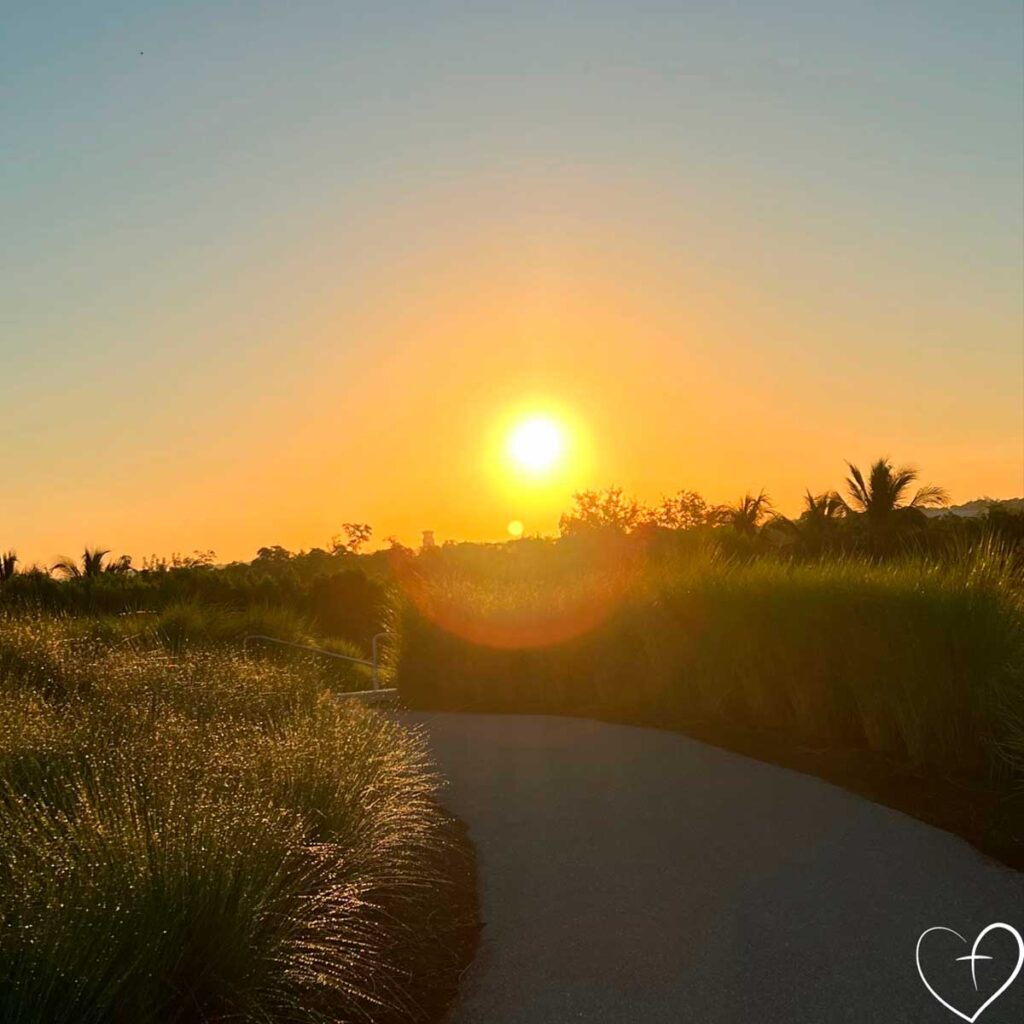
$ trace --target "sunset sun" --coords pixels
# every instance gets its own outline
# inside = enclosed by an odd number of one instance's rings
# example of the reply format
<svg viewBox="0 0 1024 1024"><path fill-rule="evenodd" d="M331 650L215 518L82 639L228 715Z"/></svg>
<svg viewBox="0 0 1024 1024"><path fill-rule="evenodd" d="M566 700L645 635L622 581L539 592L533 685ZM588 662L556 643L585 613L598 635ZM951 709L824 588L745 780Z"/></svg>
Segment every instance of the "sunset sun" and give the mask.
<svg viewBox="0 0 1024 1024"><path fill-rule="evenodd" d="M532 474L540 474L548 472L562 459L566 446L564 429L554 420L546 416L533 416L518 423L512 430L508 437L507 450L513 461L518 467Z"/></svg>

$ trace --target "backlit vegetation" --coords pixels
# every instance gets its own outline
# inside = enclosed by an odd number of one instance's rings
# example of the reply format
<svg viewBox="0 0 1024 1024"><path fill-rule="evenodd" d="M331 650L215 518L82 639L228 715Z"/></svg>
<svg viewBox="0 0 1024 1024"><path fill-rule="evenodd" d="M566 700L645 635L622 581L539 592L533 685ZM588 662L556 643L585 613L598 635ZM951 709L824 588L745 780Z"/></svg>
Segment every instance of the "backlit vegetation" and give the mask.
<svg viewBox="0 0 1024 1024"><path fill-rule="evenodd" d="M651 722L724 720L780 731L800 740L864 745L922 770L968 778L1003 779L1012 771L1006 753L1021 743L1021 713L1024 709L1024 631L1019 563L1005 546L990 540L941 563L913 556L880 564L856 557L797 563L768 557L744 563L705 547L692 552L649 549L639 540L620 544L621 567L587 578L497 580L488 588L473 574L441 569L420 579L421 599L408 607L402 631L400 683L407 698L436 706L611 715ZM576 593L608 593L601 619L554 648L541 640L512 649L479 641L530 620L530 608L546 608L545 618L566 614L577 604ZM452 608L462 609L464 628L451 630Z"/></svg>
<svg viewBox="0 0 1024 1024"><path fill-rule="evenodd" d="M11 1024L85 1024L105 1022L430 1020L450 994L469 917L466 854L434 799L436 783L421 740L381 714L337 700L313 666L292 667L241 657L225 647L170 649L134 624L7 616L0 623L0 1019Z"/></svg>

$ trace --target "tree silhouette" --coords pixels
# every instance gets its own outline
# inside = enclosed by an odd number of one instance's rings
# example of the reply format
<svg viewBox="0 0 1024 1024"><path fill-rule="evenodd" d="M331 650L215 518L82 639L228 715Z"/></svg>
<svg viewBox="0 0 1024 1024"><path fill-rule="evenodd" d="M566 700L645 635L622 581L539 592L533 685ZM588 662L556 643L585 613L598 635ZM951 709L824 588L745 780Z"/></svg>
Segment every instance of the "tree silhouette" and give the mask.
<svg viewBox="0 0 1024 1024"><path fill-rule="evenodd" d="M9 550L0 555L0 582L7 580L15 575L18 558L15 550Z"/></svg>
<svg viewBox="0 0 1024 1024"><path fill-rule="evenodd" d="M597 529L628 533L650 520L651 511L635 499L626 497L621 487L613 487L604 491L588 490L573 493L574 508L560 517L559 528L562 536L569 536Z"/></svg>
<svg viewBox="0 0 1024 1024"><path fill-rule="evenodd" d="M924 525L923 508L943 506L949 501L944 488L932 485L921 486L908 498L910 489L918 477L917 469L910 466L894 468L890 460L884 456L872 464L867 479L857 465L847 462L850 473L846 483L850 501L845 503L848 510L861 517L866 525L869 537L875 546L886 546L908 529L919 528Z"/></svg>
<svg viewBox="0 0 1024 1024"><path fill-rule="evenodd" d="M274 564L281 564L289 562L293 557L293 553L279 544L271 546L264 546L259 548L254 563L258 561L261 565Z"/></svg>
<svg viewBox="0 0 1024 1024"><path fill-rule="evenodd" d="M52 570L68 578L94 578L104 573L121 574L129 572L132 568L130 556L124 555L105 561L106 556L110 553L107 549L85 548L80 563L73 558L64 556L53 565Z"/></svg>
<svg viewBox="0 0 1024 1024"><path fill-rule="evenodd" d="M359 554L361 549L371 538L373 531L369 524L349 522L341 524L346 539L342 540L341 534L332 536L329 545L329 550L332 555L340 555L348 553Z"/></svg>
<svg viewBox="0 0 1024 1024"><path fill-rule="evenodd" d="M732 526L736 533L742 536L751 537L755 536L761 523L769 516L772 510L770 499L763 489L755 496L748 493L734 506L727 506L723 511L725 521Z"/></svg>
<svg viewBox="0 0 1024 1024"><path fill-rule="evenodd" d="M717 509L710 507L702 496L694 491L680 490L676 495L664 498L652 514L652 521L658 526L670 529L685 530L717 522L719 513Z"/></svg>
<svg viewBox="0 0 1024 1024"><path fill-rule="evenodd" d="M347 540L347 549L354 554L358 554L360 550L371 538L373 530L369 524L363 523L344 523L343 527Z"/></svg>
<svg viewBox="0 0 1024 1024"><path fill-rule="evenodd" d="M809 554L818 554L829 548L836 542L839 528L847 512L847 507L840 495L834 491L827 491L817 495L808 490L804 494L802 513L795 521L781 516L775 516L772 525L787 536L787 543L795 543L802 552Z"/></svg>

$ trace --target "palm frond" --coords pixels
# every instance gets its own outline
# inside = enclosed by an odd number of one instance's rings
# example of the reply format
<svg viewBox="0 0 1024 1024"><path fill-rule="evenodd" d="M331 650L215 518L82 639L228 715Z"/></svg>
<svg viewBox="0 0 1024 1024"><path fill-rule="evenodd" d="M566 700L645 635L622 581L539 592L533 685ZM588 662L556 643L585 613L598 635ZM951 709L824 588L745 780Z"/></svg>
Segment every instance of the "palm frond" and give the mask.
<svg viewBox="0 0 1024 1024"><path fill-rule="evenodd" d="M920 488L909 503L909 507L919 508L928 507L940 507L949 504L949 496L947 491L940 486L932 485L927 485Z"/></svg>
<svg viewBox="0 0 1024 1024"><path fill-rule="evenodd" d="M847 460L847 464L850 474L846 481L848 493L859 510L864 511L868 509L870 500L869 491L862 472L857 466Z"/></svg>
<svg viewBox="0 0 1024 1024"><path fill-rule="evenodd" d="M918 477L918 472L916 468L911 466L904 466L894 471L889 467L890 486L892 499L892 507L895 508L899 506L907 489Z"/></svg>
<svg viewBox="0 0 1024 1024"><path fill-rule="evenodd" d="M95 548L91 549L88 547L84 549L82 557L82 573L87 577L92 577L100 574L103 570L103 561L105 557L110 552L106 549Z"/></svg>
<svg viewBox="0 0 1024 1024"><path fill-rule="evenodd" d="M61 556L51 567L51 572L55 572L68 578L79 578L82 574L76 559L68 556Z"/></svg>

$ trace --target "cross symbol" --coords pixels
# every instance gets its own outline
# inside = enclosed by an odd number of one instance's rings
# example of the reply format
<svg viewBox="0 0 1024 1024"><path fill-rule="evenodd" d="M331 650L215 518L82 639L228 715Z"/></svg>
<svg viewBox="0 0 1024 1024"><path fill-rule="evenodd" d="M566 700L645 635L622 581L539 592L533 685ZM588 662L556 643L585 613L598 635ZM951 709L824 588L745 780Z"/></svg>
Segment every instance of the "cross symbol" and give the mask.
<svg viewBox="0 0 1024 1024"><path fill-rule="evenodd" d="M984 956L973 953L970 955L958 958L957 959L958 962L963 961L971 961L972 980L976 991L978 990L976 975L976 962L979 960L993 960L992 956Z"/></svg>

